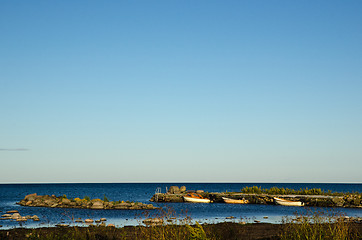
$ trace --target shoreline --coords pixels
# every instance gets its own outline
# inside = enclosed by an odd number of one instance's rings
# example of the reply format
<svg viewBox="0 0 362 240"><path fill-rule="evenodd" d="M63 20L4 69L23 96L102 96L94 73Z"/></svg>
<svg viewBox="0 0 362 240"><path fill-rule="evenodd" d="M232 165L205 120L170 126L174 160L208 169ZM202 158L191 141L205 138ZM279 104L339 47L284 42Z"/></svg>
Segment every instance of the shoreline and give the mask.
<svg viewBox="0 0 362 240"><path fill-rule="evenodd" d="M247 239L251 240L262 239L282 239L281 236L287 233L288 228L292 225L284 224L256 223L248 224L244 224L228 222L214 224L176 225L165 225L149 227L145 226L125 226L120 228L99 226L77 227L53 227L31 228L16 228L5 230L0 230L0 239L5 240L26 239L24 238L39 239L80 239L83 237L90 239L127 239L131 240L135 239L157 239L157 236L166 230L179 234L180 239L186 239L193 232L199 232L209 239L218 239L222 240L233 239ZM351 223L349 226L349 233L352 237L347 239L358 239L362 234L362 223ZM327 229L336 225L331 223L321 227ZM166 234L164 239L173 239L174 235L169 236Z"/></svg>

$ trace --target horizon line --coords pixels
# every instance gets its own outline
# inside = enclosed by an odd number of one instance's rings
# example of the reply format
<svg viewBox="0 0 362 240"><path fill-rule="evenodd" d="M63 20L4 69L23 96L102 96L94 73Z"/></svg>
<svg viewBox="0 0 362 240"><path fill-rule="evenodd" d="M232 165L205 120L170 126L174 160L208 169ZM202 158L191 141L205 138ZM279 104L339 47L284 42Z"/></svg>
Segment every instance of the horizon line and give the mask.
<svg viewBox="0 0 362 240"><path fill-rule="evenodd" d="M257 182L251 181L240 182L232 181L218 181L214 182L210 181L164 181L166 182L158 181L125 181L123 182L0 182L0 184L111 184L118 183L122 184L127 183L159 183L161 184L176 183L224 183L239 184L258 183L263 184L268 183L289 184L362 184L362 182L280 182L274 181L270 182L264 181L255 181Z"/></svg>

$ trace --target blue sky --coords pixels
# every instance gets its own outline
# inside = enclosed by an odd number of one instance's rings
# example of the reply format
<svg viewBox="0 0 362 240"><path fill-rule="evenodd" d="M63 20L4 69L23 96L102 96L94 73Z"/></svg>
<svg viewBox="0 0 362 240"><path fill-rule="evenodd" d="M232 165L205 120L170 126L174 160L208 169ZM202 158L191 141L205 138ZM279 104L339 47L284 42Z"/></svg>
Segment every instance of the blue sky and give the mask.
<svg viewBox="0 0 362 240"><path fill-rule="evenodd" d="M362 1L356 1L104 1L14 1L0 1L0 155L1 167L0 182L290 182L362 182L362 14Z"/></svg>

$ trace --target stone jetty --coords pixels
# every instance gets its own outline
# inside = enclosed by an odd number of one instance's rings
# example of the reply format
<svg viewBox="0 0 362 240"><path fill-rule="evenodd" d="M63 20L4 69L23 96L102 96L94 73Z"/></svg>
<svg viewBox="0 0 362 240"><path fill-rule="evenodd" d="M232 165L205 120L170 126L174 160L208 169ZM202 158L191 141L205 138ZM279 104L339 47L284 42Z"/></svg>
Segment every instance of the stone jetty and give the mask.
<svg viewBox="0 0 362 240"><path fill-rule="evenodd" d="M24 199L16 203L23 206L39 207L62 208L72 208L95 209L109 209L132 210L145 210L158 209L151 204L146 204L138 202L120 201L110 201L98 199L91 199L87 198L79 199L81 198L68 199L65 195L61 196L49 195L38 195L35 193L27 195Z"/></svg>
<svg viewBox="0 0 362 240"><path fill-rule="evenodd" d="M327 195L282 195L246 193L239 193L235 192L231 193L227 192L211 192L211 193L200 190L192 191L186 191L186 188L183 188L184 191L176 190L181 188L172 186L167 193L156 193L149 201L156 202L184 202L183 196L189 193L195 192L200 194L204 198L208 198L214 203L224 203L222 197L237 199L243 199L248 200L249 204L261 204L270 205L275 204L274 197L279 197L288 200L295 201L299 201L304 202L305 206L322 207L339 207L358 208L362 208L362 194L347 194L339 196Z"/></svg>

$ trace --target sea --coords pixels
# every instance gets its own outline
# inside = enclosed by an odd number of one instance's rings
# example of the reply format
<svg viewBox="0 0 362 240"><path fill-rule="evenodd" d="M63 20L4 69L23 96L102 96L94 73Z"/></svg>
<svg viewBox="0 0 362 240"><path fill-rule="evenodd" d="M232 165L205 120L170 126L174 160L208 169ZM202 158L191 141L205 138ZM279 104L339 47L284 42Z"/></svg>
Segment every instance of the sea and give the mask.
<svg viewBox="0 0 362 240"><path fill-rule="evenodd" d="M288 218L292 218L300 214L306 215L316 212L323 214L340 215L355 217L362 217L362 208L328 208L306 207L293 207L273 205L241 204L207 203L153 203L149 201L157 190L164 193L171 186L186 186L187 190L203 190L207 192L239 192L242 188L256 186L263 188L280 187L298 190L308 188L319 188L325 191L340 192L362 192L362 184L322 183L48 183L37 184L0 184L0 216L11 210L17 210L21 216L32 215L37 215L41 221L29 220L25 222L19 222L11 220L0 219L0 229L7 229L21 227L31 228L46 227L51 227L58 224L81 225L85 224L74 222L78 219L89 219L97 220L101 218L107 218L106 224L113 224L119 227L141 225L144 218L162 216L166 213L170 217L176 217L177 221L183 222L184 220L202 223L215 223L227 221L252 223L256 222L281 223ZM65 194L68 198L83 198L87 196L93 199L97 198L102 199L106 198L110 201L130 201L146 203L151 203L161 209L157 210L105 210L28 207L15 204L27 195L35 192L39 195L52 195L61 196Z"/></svg>

